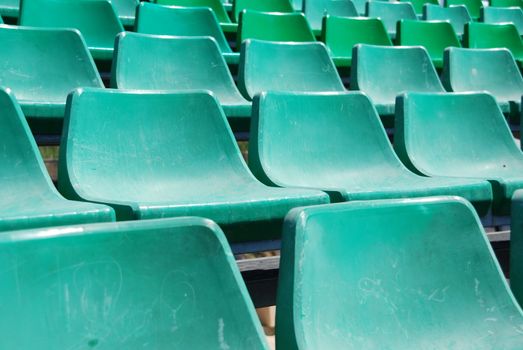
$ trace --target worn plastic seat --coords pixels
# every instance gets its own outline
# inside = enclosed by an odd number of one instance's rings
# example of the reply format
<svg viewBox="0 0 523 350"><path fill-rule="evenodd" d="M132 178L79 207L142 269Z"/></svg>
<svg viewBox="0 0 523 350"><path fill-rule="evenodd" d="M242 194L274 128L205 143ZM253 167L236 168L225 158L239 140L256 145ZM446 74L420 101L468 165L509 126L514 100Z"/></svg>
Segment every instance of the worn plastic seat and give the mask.
<svg viewBox="0 0 523 350"><path fill-rule="evenodd" d="M510 285L513 292L520 305L523 305L523 257L521 253L523 249L523 190L516 190L512 198L511 221L510 246Z"/></svg>
<svg viewBox="0 0 523 350"><path fill-rule="evenodd" d="M240 14L243 10L252 10L262 12L275 12L290 13L294 12L293 6L289 0L266 0L262 1L256 0L234 0L233 4L232 13L234 22L239 22Z"/></svg>
<svg viewBox="0 0 523 350"><path fill-rule="evenodd" d="M398 0L401 2L410 2L414 8L415 11L419 18L423 13L423 8L425 4L430 4L434 5L439 6L439 4L438 0Z"/></svg>
<svg viewBox="0 0 523 350"><path fill-rule="evenodd" d="M1 275L2 329L11 335L2 341L5 348L25 350L36 349L129 349L150 348L164 350L176 348L185 349L268 349L256 314L229 247L220 228L211 221L198 218L181 218L138 222L110 223L5 233L0 239L0 260L5 271ZM19 332L26 326L31 332Z"/></svg>
<svg viewBox="0 0 523 350"><path fill-rule="evenodd" d="M315 35L318 36L322 34L322 26L323 16L328 15L342 17L357 17L359 14L354 4L351 0L304 0L304 13Z"/></svg>
<svg viewBox="0 0 523 350"><path fill-rule="evenodd" d="M488 180L492 183L494 199L493 211L494 215L509 215L510 200L514 191L523 187L523 155L514 141L510 130L494 98L486 93L425 94L421 93L408 93L399 98L396 116L396 134L394 140L394 145L400 157L411 169L427 176L465 177Z"/></svg>
<svg viewBox="0 0 523 350"><path fill-rule="evenodd" d="M60 157L59 188L67 197L108 204L115 208L118 219L145 219L180 216L202 216L213 220L222 226L232 242L254 240L272 239L280 236L282 220L285 214L294 207L328 202L328 195L318 191L295 189L279 189L266 186L256 180L245 164L222 111L215 97L207 92L173 93L147 93L143 91L127 91L90 89L77 91L70 96Z"/></svg>
<svg viewBox="0 0 523 350"><path fill-rule="evenodd" d="M78 87L103 87L103 84L83 39L78 31L70 29L53 29L6 26L0 26L0 40L4 48L0 53L0 86L10 87L17 98L33 130L39 132L60 132L64 113L66 99L68 93Z"/></svg>
<svg viewBox="0 0 523 350"><path fill-rule="evenodd" d="M417 16L411 3L407 2L399 2L377 1L370 1L366 3L366 13L367 17L380 18L383 22L391 39L395 39L396 34L397 22L402 19L406 19L417 20Z"/></svg>
<svg viewBox="0 0 523 350"><path fill-rule="evenodd" d="M523 0L490 0L490 6L493 7L515 7L513 6L519 7L523 9Z"/></svg>
<svg viewBox="0 0 523 350"><path fill-rule="evenodd" d="M523 10L519 7L487 7L482 9L482 17L484 23L513 23L516 27L520 35L523 35Z"/></svg>
<svg viewBox="0 0 523 350"><path fill-rule="evenodd" d="M8 17L16 19L19 17L20 0L0 0L0 16L4 17Z"/></svg>
<svg viewBox="0 0 523 350"><path fill-rule="evenodd" d="M273 90L280 91L313 92L346 91L325 46L321 43L285 43L267 42L255 40L247 40L242 44L241 51L238 83L241 93L250 99L260 92Z"/></svg>
<svg viewBox="0 0 523 350"><path fill-rule="evenodd" d="M444 50L448 47L461 47L460 42L451 24L446 21L423 21L401 20L398 26L398 35L397 40L399 45L406 46L423 46L427 51L435 67L438 68L443 68L443 56Z"/></svg>
<svg viewBox="0 0 523 350"><path fill-rule="evenodd" d="M124 30L111 3L107 0L78 0L74 1L68 0L23 0L21 6L19 23L24 26L62 28L74 28L80 31L92 55L95 60L111 60L113 56L114 42L116 35Z"/></svg>
<svg viewBox="0 0 523 350"><path fill-rule="evenodd" d="M115 9L118 15L121 22L125 27L130 28L134 27L136 8L140 2L139 0L110 0Z"/></svg>
<svg viewBox="0 0 523 350"><path fill-rule="evenodd" d="M456 5L448 7L443 7L436 5L426 4L423 9L423 19L431 21L433 20L444 21L449 21L453 27L456 34L460 37L462 37L464 33L464 28L465 24L470 22L472 19L467 9L464 5Z"/></svg>
<svg viewBox="0 0 523 350"><path fill-rule="evenodd" d="M464 197L473 202L482 216L488 212L492 198L491 185L486 181L479 180L423 177L410 172L395 155L377 114L369 99L360 92L320 94L302 93L283 93L269 92L257 96L254 101L249 156L249 164L254 174L263 182L271 186L321 189L331 195L331 201L371 200L390 198L418 197L434 195L456 195Z"/></svg>
<svg viewBox="0 0 523 350"><path fill-rule="evenodd" d="M116 58L113 64L112 87L122 89L149 90L173 90L177 91L198 90L209 90L213 92L220 102L227 116L231 118L250 118L251 112L251 104L240 93L237 88L215 41L209 37L172 37L145 35L133 33L123 33L117 38L116 47ZM201 10L210 13L208 9Z"/></svg>
<svg viewBox="0 0 523 350"><path fill-rule="evenodd" d="M444 0L445 6L449 7L457 5L464 5L467 9L472 19L477 21L480 17L480 13L481 9L483 6L482 0Z"/></svg>
<svg viewBox="0 0 523 350"><path fill-rule="evenodd" d="M148 34L183 36L209 36L214 38L218 44L223 55L228 63L233 64L238 64L239 60L239 54L232 51L222 31L212 10L208 8L191 8L171 7L158 5L142 2L138 8L135 28L136 32Z"/></svg>
<svg viewBox="0 0 523 350"><path fill-rule="evenodd" d="M469 203L457 197L434 197L425 199L404 200L366 201L296 209L287 215L282 248L277 303L276 344L279 349L510 349L520 349L523 342L522 328L523 316L509 289L479 221Z"/></svg>

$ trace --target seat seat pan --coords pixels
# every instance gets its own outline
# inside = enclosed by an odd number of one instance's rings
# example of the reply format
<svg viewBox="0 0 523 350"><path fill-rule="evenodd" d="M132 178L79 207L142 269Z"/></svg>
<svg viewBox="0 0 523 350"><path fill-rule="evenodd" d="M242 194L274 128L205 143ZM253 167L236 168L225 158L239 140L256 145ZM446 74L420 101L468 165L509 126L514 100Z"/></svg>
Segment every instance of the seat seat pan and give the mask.
<svg viewBox="0 0 523 350"><path fill-rule="evenodd" d="M240 58L240 54L231 52L232 53L222 53L223 56L227 64L229 64L238 65L239 63Z"/></svg>
<svg viewBox="0 0 523 350"><path fill-rule="evenodd" d="M65 104L66 96L64 96L64 102L52 102L30 101L19 100L23 112L26 117L39 118L37 117L63 119L65 111Z"/></svg>
<svg viewBox="0 0 523 350"><path fill-rule="evenodd" d="M250 118L252 109L252 107L250 103L240 104L227 104L223 103L222 107L227 117L233 117Z"/></svg>

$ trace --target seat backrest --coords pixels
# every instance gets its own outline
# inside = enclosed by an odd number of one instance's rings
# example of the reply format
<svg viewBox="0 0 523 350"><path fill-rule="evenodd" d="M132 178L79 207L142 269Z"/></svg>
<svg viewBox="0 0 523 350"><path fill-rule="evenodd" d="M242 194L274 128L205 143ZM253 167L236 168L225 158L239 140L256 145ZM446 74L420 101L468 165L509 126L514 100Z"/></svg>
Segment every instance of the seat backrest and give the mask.
<svg viewBox="0 0 523 350"><path fill-rule="evenodd" d="M430 4L439 6L439 4L438 0L398 0L401 2L410 2L414 8L417 15L422 15L423 11L423 8L425 4Z"/></svg>
<svg viewBox="0 0 523 350"><path fill-rule="evenodd" d="M0 3L0 15L3 17L19 18L19 14L20 0L1 0Z"/></svg>
<svg viewBox="0 0 523 350"><path fill-rule="evenodd" d="M457 35L462 36L464 32L464 25L472 20L469 13L467 9L464 5L456 5L448 7L442 7L438 5L426 4L423 9L423 16L424 20L428 20L449 21L453 27Z"/></svg>
<svg viewBox="0 0 523 350"><path fill-rule="evenodd" d="M248 40L242 43L238 79L238 85L244 96L252 99L255 94L265 91L273 90L277 91L316 92L341 91L345 90L342 82L324 44L318 42L310 43L281 43L252 40Z"/></svg>
<svg viewBox="0 0 523 350"><path fill-rule="evenodd" d="M519 325L523 322L523 316L509 289L472 205L459 197L432 197L422 199L366 201L319 206L292 210L287 216L283 235L277 303L276 338L277 347L283 349L384 349L467 348L471 346L475 348L518 348L522 341ZM496 335L491 337L480 337L490 331ZM491 322L484 319L497 319Z"/></svg>
<svg viewBox="0 0 523 350"><path fill-rule="evenodd" d="M360 90L366 93L377 104L393 104L397 95L405 91L434 92L440 92L444 91L435 69L427 52L423 47L390 47L359 44L353 48L353 61L351 69L351 81L350 85L352 90Z"/></svg>
<svg viewBox="0 0 523 350"><path fill-rule="evenodd" d="M140 2L139 0L110 0L115 9L121 21L124 26L132 26L134 25L136 9Z"/></svg>
<svg viewBox="0 0 523 350"><path fill-rule="evenodd" d="M445 62L441 80L448 91L462 92L473 91L487 91L495 97L501 102L512 101L519 102L523 93L523 79L519 69L510 51L506 49L469 49L449 48L445 54Z"/></svg>
<svg viewBox="0 0 523 350"><path fill-rule="evenodd" d="M383 22L388 33L393 37L395 36L396 32L397 22L402 19L406 19L417 20L417 16L411 3L405 2L372 1L366 3L367 9L366 13L368 17L379 17Z"/></svg>
<svg viewBox="0 0 523 350"><path fill-rule="evenodd" d="M471 22L465 26L465 47L474 48L506 48L510 50L516 59L523 59L523 45L522 40L514 24L509 23L501 24L491 24Z"/></svg>
<svg viewBox="0 0 523 350"><path fill-rule="evenodd" d="M296 42L315 41L315 37L309 24L303 13L268 13L249 10L244 10L240 16L237 38L237 45L240 46L244 39L254 39L272 41L291 41Z"/></svg>
<svg viewBox="0 0 523 350"><path fill-rule="evenodd" d="M514 24L518 30L518 32L521 36L523 33L523 10L519 7L487 7L482 9L482 17L484 23L505 23L510 22Z"/></svg>
<svg viewBox="0 0 523 350"><path fill-rule="evenodd" d="M244 10L251 10L263 12L277 12L290 13L294 12L293 6L289 0L266 0L262 1L256 0L234 0L232 12L234 21L237 22L239 21L240 13Z"/></svg>
<svg viewBox="0 0 523 350"><path fill-rule="evenodd" d="M523 1L521 0L490 0L490 7L518 7L523 8Z"/></svg>
<svg viewBox="0 0 523 350"><path fill-rule="evenodd" d="M322 20L325 15L329 15L341 17L356 17L359 15L354 3L350 0L304 0L304 12L306 17L309 22L312 29L316 31L320 31L322 26Z"/></svg>
<svg viewBox="0 0 523 350"><path fill-rule="evenodd" d="M77 30L67 29L50 29L26 27L0 26L0 40L5 48L0 53L0 86L10 87L19 102L28 101L36 101L48 103L64 103L69 92L78 87L103 87L103 84L83 39Z"/></svg>
<svg viewBox="0 0 523 350"><path fill-rule="evenodd" d="M216 17L211 9L202 7L196 8L169 7L142 2L138 8L135 28L138 33L163 35L184 36L209 36L215 39L223 53L230 53L232 51L220 27Z"/></svg>
<svg viewBox="0 0 523 350"><path fill-rule="evenodd" d="M445 4L445 7L449 7L457 5L464 5L467 9L471 17L476 20L480 18L480 11L483 6L483 4L481 0L444 0Z"/></svg>
<svg viewBox="0 0 523 350"><path fill-rule="evenodd" d="M0 239L0 260L5 269L1 277L2 316L0 324L11 335L2 342L7 349L51 349L76 348L136 349L146 347L161 349L183 348L188 349L268 349L253 306L225 237L219 227L211 221L198 218L169 219L87 225L3 233ZM18 332L22 327L29 327L31 332Z"/></svg>
<svg viewBox="0 0 523 350"><path fill-rule="evenodd" d="M162 5L178 6L189 7L208 7L212 9L217 18L220 23L230 23L231 21L221 1L219 0L155 0L155 3Z"/></svg>
<svg viewBox="0 0 523 350"><path fill-rule="evenodd" d="M511 203L510 252L510 286L514 294L520 305L523 304L523 256L519 253L523 248L523 190L517 190L512 197Z"/></svg>

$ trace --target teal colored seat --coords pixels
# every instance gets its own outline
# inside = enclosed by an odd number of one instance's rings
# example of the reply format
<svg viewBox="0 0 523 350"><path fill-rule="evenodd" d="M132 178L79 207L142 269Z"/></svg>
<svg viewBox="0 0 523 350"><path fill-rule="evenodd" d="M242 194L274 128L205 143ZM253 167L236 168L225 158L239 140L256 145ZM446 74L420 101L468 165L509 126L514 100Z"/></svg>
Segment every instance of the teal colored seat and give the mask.
<svg viewBox="0 0 523 350"><path fill-rule="evenodd" d="M295 11L303 11L303 4L304 0L292 0L292 6L294 10Z"/></svg>
<svg viewBox="0 0 523 350"><path fill-rule="evenodd" d="M423 46L427 51L436 69L443 67L443 54L445 49L449 47L461 47L460 41L457 36L451 24L446 21L421 21L403 20L399 22L398 28L397 41L400 46Z"/></svg>
<svg viewBox="0 0 523 350"><path fill-rule="evenodd" d="M248 40L242 43L238 79L239 87L244 96L251 100L257 94L268 90L283 91L308 92L322 92L345 91L343 84L331 59L324 44L318 42L312 43L282 43Z"/></svg>
<svg viewBox="0 0 523 350"><path fill-rule="evenodd" d="M122 24L123 25L128 28L132 28L134 26L136 9L140 2L139 0L110 0L115 9L117 13Z"/></svg>
<svg viewBox="0 0 523 350"><path fill-rule="evenodd" d="M479 20L480 16L480 12L483 5L482 0L445 0L444 3L445 3L445 7L450 7L458 5L462 5L466 7L472 19L476 21Z"/></svg>
<svg viewBox="0 0 523 350"><path fill-rule="evenodd" d="M521 0L490 0L490 7L519 7L523 9L523 1Z"/></svg>
<svg viewBox="0 0 523 350"><path fill-rule="evenodd" d="M381 20L376 18L369 18L363 17L353 18L326 16L323 22L322 40L328 48L336 66L341 67L350 67L352 63L352 49L355 44L364 44L392 46L392 43Z"/></svg>
<svg viewBox="0 0 523 350"><path fill-rule="evenodd" d="M523 305L523 256L521 253L523 250L523 190L516 190L512 198L511 221L510 250L510 285L513 292L520 305Z"/></svg>
<svg viewBox="0 0 523 350"><path fill-rule="evenodd" d="M0 86L10 87L15 95L32 129L39 133L61 133L66 100L68 93L78 87L103 87L102 81L86 46L79 32L71 29L56 29L4 26L0 26L0 41L5 49L0 51Z"/></svg>
<svg viewBox="0 0 523 350"><path fill-rule="evenodd" d="M66 197L107 204L115 208L118 220L163 218L181 216L197 216L206 217L220 224L232 242L273 239L280 236L283 217L293 207L324 203L328 202L328 196L322 192L302 189L279 189L266 186L256 180L247 168L222 111L215 97L208 92L154 93L97 89L80 90L70 95L60 156L59 187Z"/></svg>
<svg viewBox="0 0 523 350"><path fill-rule="evenodd" d="M419 18L420 17L421 17L423 13L423 8L425 4L429 4L439 6L439 4L438 0L398 0L401 2L410 2L414 8L415 11Z"/></svg>
<svg viewBox="0 0 523 350"><path fill-rule="evenodd" d="M354 4L351 0L304 0L304 13L315 35L319 37L322 33L322 21L324 16L327 15L342 17L355 17L359 16L358 12Z"/></svg>
<svg viewBox="0 0 523 350"><path fill-rule="evenodd" d="M395 39L398 20L406 19L417 20L417 16L411 3L407 2L399 2L377 1L369 1L366 5L366 13L367 17L378 18L382 20L389 35L393 39Z"/></svg>
<svg viewBox="0 0 523 350"><path fill-rule="evenodd" d="M124 29L118 18L112 5L108 0L78 0L74 1L68 0L23 0L21 4L19 24L25 26L59 28L74 28L80 31L92 55L95 60L112 60L114 47L114 41L117 34L124 31Z"/></svg>
<svg viewBox="0 0 523 350"><path fill-rule="evenodd" d="M453 27L456 34L460 37L462 37L464 33L464 28L465 24L470 22L472 19L467 9L464 5L456 5L448 7L443 7L436 5L427 4L424 6L423 19L426 20L431 21L435 20L440 21L449 21Z"/></svg>
<svg viewBox="0 0 523 350"><path fill-rule="evenodd" d="M401 163L394 152L374 107L368 98L360 92L338 93L282 93L270 92L255 96L253 104L253 115L249 148L249 165L256 177L270 186L319 189L330 194L331 202L342 201L419 197L437 195L455 195L465 197L475 205L481 217L487 213L492 200L491 186L487 181L479 180L423 177L412 173Z"/></svg>
<svg viewBox="0 0 523 350"><path fill-rule="evenodd" d="M442 75L442 81L445 87L449 91L459 92L478 91L486 91L495 97L502 112L510 115L510 116L519 118L520 109L520 101L523 94L523 78L511 53L506 49L467 49L449 48L445 54L445 63Z"/></svg>
<svg viewBox="0 0 523 350"><path fill-rule="evenodd" d="M4 233L0 239L0 261L4 269L0 279L2 287L0 292L2 317L0 324L9 337L3 338L2 345L7 349L142 349L247 349L268 350L260 324L225 237L217 225L208 220L197 218L180 218L137 222L99 224ZM31 332L19 332L24 326Z"/></svg>
<svg viewBox="0 0 523 350"><path fill-rule="evenodd" d="M4 17L8 17L16 19L19 17L20 0L1 0L0 3L0 16Z"/></svg>
<svg viewBox="0 0 523 350"><path fill-rule="evenodd" d="M0 231L18 230L22 229L110 221L114 221L115 217L114 211L109 207L103 205L70 201L63 198L58 192L54 186L45 167L39 151L23 114L11 91L0 89L0 122L2 126L0 130L0 142L2 149L0 156L2 166L0 170L0 182L2 189L2 196L0 196Z"/></svg>
<svg viewBox="0 0 523 350"><path fill-rule="evenodd" d="M405 91L430 92L443 92L444 90L436 71L426 50L422 47L393 47L366 45L356 45L353 50L353 62L351 70L351 80L350 84L351 90L361 90L370 97L387 127L391 125L393 116L395 112L395 102L396 96Z"/></svg>
<svg viewBox="0 0 523 350"><path fill-rule="evenodd" d="M265 0L261 1L257 0L234 0L232 10L233 19L235 22L239 22L240 14L243 10L251 10L261 12L274 12L291 13L295 11L293 5L296 0L292 0L292 4L290 0Z"/></svg>
<svg viewBox="0 0 523 350"><path fill-rule="evenodd" d="M221 51L227 62L231 64L238 64L239 60L239 53L233 53L222 31L212 10L208 8L191 8L171 7L158 5L142 2L138 8L135 29L138 33L162 35L185 36L209 36L214 38L218 44Z"/></svg>
<svg viewBox="0 0 523 350"><path fill-rule="evenodd" d="M280 349L296 350L323 349L521 349L523 316L503 276L499 265L478 219L469 203L457 197L434 197L410 200L365 201L313 207L294 210L287 216L282 245L276 320L276 346Z"/></svg>
<svg viewBox="0 0 523 350"><path fill-rule="evenodd" d="M426 176L464 177L489 180L493 188L493 214L501 216L510 214L510 200L514 191L523 187L523 155L514 141L510 130L494 98L487 93L459 93L449 94L407 93L398 99L394 145L399 156L410 169Z"/></svg>
<svg viewBox="0 0 523 350"><path fill-rule="evenodd" d="M523 10L519 7L487 7L482 9L482 17L484 23L513 23L516 27L520 35L523 35Z"/></svg>
<svg viewBox="0 0 523 350"><path fill-rule="evenodd" d="M113 64L112 81L112 87L120 89L149 90L171 90L176 91L199 90L210 90L218 98L226 115L231 118L250 118L251 112L251 104L239 92L215 41L209 37L171 37L146 35L127 32L118 36L116 43L116 57ZM201 9L208 13L212 13L207 9Z"/></svg>

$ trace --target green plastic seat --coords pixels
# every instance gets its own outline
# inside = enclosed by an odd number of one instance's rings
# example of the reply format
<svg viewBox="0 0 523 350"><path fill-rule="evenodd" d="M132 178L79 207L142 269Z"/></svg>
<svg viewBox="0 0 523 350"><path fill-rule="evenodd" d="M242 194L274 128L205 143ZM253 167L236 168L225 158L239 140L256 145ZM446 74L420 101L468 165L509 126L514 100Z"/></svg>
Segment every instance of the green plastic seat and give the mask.
<svg viewBox="0 0 523 350"><path fill-rule="evenodd" d="M436 71L426 50L422 47L392 47L368 45L356 45L353 50L353 62L351 70L351 79L350 86L351 90L361 90L370 97L387 127L391 126L395 110L395 100L397 95L405 91L430 92L441 92L445 91L440 81Z"/></svg>
<svg viewBox="0 0 523 350"><path fill-rule="evenodd" d="M516 27L520 35L523 35L523 10L519 7L488 7L482 9L482 17L484 23L513 23Z"/></svg>
<svg viewBox="0 0 523 350"><path fill-rule="evenodd" d="M283 217L293 207L324 203L328 202L328 196L322 192L309 190L272 188L261 184L248 170L217 100L209 92L153 93L97 89L80 90L70 95L60 156L59 187L66 197L107 204L115 208L117 219L148 219L181 216L202 216L215 221L222 226L231 242L272 239L280 237Z"/></svg>
<svg viewBox="0 0 523 350"><path fill-rule="evenodd" d="M514 191L523 187L523 155L514 141L512 134L494 98L487 93L458 93L450 94L408 93L398 98L396 118L396 132L393 144L399 156L410 169L426 176L464 177L489 180L492 184L494 200L493 205L493 214L502 216L510 214L510 200Z"/></svg>
<svg viewBox="0 0 523 350"><path fill-rule="evenodd" d="M460 41L457 36L451 24L446 21L421 21L403 20L399 22L397 38L398 44L404 46L423 46L427 51L435 67L438 68L443 68L443 54L445 49L449 47L461 47Z"/></svg>
<svg viewBox="0 0 523 350"><path fill-rule="evenodd" d="M403 19L417 20L418 19L414 8L410 2L399 2L377 1L369 1L366 5L366 13L367 17L378 18L382 20L389 35L394 40L396 35L397 22Z"/></svg>
<svg viewBox="0 0 523 350"><path fill-rule="evenodd" d="M250 118L251 112L251 104L239 92L215 41L209 37L174 37L146 35L127 32L118 36L116 43L116 57L113 64L112 81L112 87L120 89L149 90L172 90L176 91L199 90L209 90L213 92L220 102L226 115L231 118ZM202 9L202 11L212 14L209 9Z"/></svg>
<svg viewBox="0 0 523 350"><path fill-rule="evenodd" d="M115 9L117 13L122 24L123 25L128 28L132 28L134 26L136 9L140 2L139 0L110 0Z"/></svg>
<svg viewBox="0 0 523 350"><path fill-rule="evenodd" d="M519 7L523 9L523 0L490 0L490 7Z"/></svg>
<svg viewBox="0 0 523 350"><path fill-rule="evenodd" d="M270 41L287 41L298 42L315 41L315 37L304 14L299 12L291 13L268 13L249 10L244 10L240 16L237 39L237 46L238 48L245 39L254 39Z"/></svg>
<svg viewBox="0 0 523 350"><path fill-rule="evenodd" d="M239 60L239 53L233 53L222 31L212 10L208 8L191 8L171 7L158 5L142 2L138 8L135 29L138 33L163 35L184 36L209 36L214 38L218 44L221 51L227 62L231 64L238 64Z"/></svg>
<svg viewBox="0 0 523 350"><path fill-rule="evenodd" d="M523 257L521 253L523 250L523 190L516 190L512 198L511 219L510 250L510 285L513 292L520 305L523 305Z"/></svg>
<svg viewBox="0 0 523 350"><path fill-rule="evenodd" d="M521 96L523 95L523 78L511 53L506 49L467 49L449 48L445 54L445 63L442 75L442 81L445 87L449 91L459 92L478 91L486 91L495 97L503 113L507 113L511 116L519 118Z"/></svg>
<svg viewBox="0 0 523 350"><path fill-rule="evenodd" d="M472 19L477 21L480 17L480 11L483 6L482 0L445 0L444 3L445 3L445 7L451 7L457 5L464 5L467 9Z"/></svg>
<svg viewBox="0 0 523 350"><path fill-rule="evenodd" d="M24 116L19 106L10 90L0 89L0 122L2 126L0 130L0 141L2 149L0 156L2 166L0 170L0 183L2 187L2 196L0 196L0 231L18 230L22 229L108 221L114 221L115 217L114 211L109 207L101 205L71 201L64 199L55 188L49 176Z"/></svg>
<svg viewBox="0 0 523 350"><path fill-rule="evenodd" d="M268 350L261 327L230 249L220 228L211 221L198 218L180 218L137 222L97 224L5 233L0 239L0 261L4 269L1 278L2 318L0 322L2 329L10 335L4 339L2 345L7 349L146 349L249 349ZM24 326L31 332L19 332Z"/></svg>
<svg viewBox="0 0 523 350"><path fill-rule="evenodd" d="M328 48L336 66L341 67L350 67L352 63L352 49L355 44L364 44L392 46L392 43L381 20L376 18L369 18L363 17L353 18L326 16L323 22L322 40Z"/></svg>
<svg viewBox="0 0 523 350"><path fill-rule="evenodd" d="M346 91L324 44L318 42L312 43L281 43L252 40L248 40L242 43L238 79L238 86L245 97L252 99L255 95L264 91L274 90L278 91L319 92Z"/></svg>
<svg viewBox="0 0 523 350"><path fill-rule="evenodd" d="M156 3L162 5L180 6L187 7L208 7L212 9L214 13L220 24L221 28L224 32L230 32L235 33L238 27L237 23L233 23L228 15L223 3L219 0L155 0Z"/></svg>
<svg viewBox="0 0 523 350"><path fill-rule="evenodd" d="M0 16L4 17L8 17L16 19L19 17L20 1L21 0L0 0Z"/></svg>
<svg viewBox="0 0 523 350"><path fill-rule="evenodd" d="M5 49L0 51L0 86L10 87L15 95L32 129L40 133L61 133L66 100L68 93L78 87L103 87L102 81L86 46L79 32L71 29L55 29L8 26L0 26L0 41Z"/></svg>
<svg viewBox="0 0 523 350"><path fill-rule="evenodd" d="M458 195L466 198L475 204L481 216L487 214L492 198L491 186L487 181L479 180L423 177L412 173L401 163L394 152L374 107L368 98L360 92L338 93L284 93L271 92L258 95L254 98L249 157L249 165L256 177L270 186L320 189L330 194L332 201L370 200L392 198L420 197L435 195Z"/></svg>
<svg viewBox="0 0 523 350"><path fill-rule="evenodd" d="M92 55L95 60L111 60L113 56L114 42L116 35L124 30L111 3L107 0L23 0L21 4L19 24L25 26L59 28L74 28L80 31Z"/></svg>
<svg viewBox="0 0 523 350"><path fill-rule="evenodd" d="M294 10L295 11L303 11L303 4L304 0L292 0L292 2L291 3Z"/></svg>
<svg viewBox="0 0 523 350"><path fill-rule="evenodd" d="M233 4L232 13L234 22L239 22L240 14L243 10L252 10L260 12L275 12L290 13L294 12L293 3L298 0L293 0L292 3L288 0L265 0L261 1L257 0L234 0Z"/></svg>
<svg viewBox="0 0 523 350"><path fill-rule="evenodd" d="M282 247L276 317L276 346L280 349L296 350L323 349L521 349L523 315L502 275L499 265L478 219L469 203L457 197L433 197L424 199L368 201L321 206L293 210L286 218Z"/></svg>
<svg viewBox="0 0 523 350"><path fill-rule="evenodd" d="M304 13L315 35L319 37L322 33L322 26L323 16L328 15L342 17L358 17L359 14L354 4L351 0L304 0Z"/></svg>
<svg viewBox="0 0 523 350"><path fill-rule="evenodd" d="M461 38L464 33L464 28L465 24L470 22L472 19L467 9L464 5L456 5L448 7L443 7L435 5L426 4L423 9L423 19L429 21L449 21L453 27L457 35Z"/></svg>
<svg viewBox="0 0 523 350"><path fill-rule="evenodd" d="M401 2L410 2L414 8L415 11L419 18L420 17L421 17L423 13L423 8L425 4L429 4L439 6L439 4L438 0L398 0Z"/></svg>

